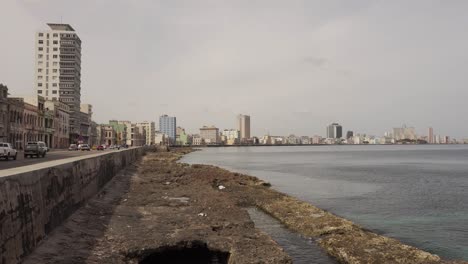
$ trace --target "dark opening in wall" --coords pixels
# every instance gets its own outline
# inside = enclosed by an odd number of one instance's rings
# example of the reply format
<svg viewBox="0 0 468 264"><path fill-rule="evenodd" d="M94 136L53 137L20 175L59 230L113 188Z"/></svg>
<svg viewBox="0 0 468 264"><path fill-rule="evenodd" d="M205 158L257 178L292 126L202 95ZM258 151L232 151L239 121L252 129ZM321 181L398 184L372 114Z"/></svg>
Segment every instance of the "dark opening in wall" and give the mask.
<svg viewBox="0 0 468 264"><path fill-rule="evenodd" d="M188 264L186 263L195 264L227 264L231 253L214 250L210 250L205 243L196 241L195 242L183 243L173 246L163 247L153 250L145 252L143 258L138 262L141 264Z"/></svg>

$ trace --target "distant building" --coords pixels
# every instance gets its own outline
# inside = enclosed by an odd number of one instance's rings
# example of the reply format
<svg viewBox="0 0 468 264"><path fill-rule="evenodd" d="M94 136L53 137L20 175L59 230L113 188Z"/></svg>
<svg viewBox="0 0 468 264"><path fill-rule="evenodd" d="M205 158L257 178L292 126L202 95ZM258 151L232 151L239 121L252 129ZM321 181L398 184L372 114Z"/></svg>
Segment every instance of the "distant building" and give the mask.
<svg viewBox="0 0 468 264"><path fill-rule="evenodd" d="M227 145L236 145L240 143L240 131L235 129L226 129L221 132L221 134L223 142Z"/></svg>
<svg viewBox="0 0 468 264"><path fill-rule="evenodd" d="M353 131L347 131L346 138L347 139L349 139L353 137L354 135Z"/></svg>
<svg viewBox="0 0 468 264"><path fill-rule="evenodd" d="M416 132L414 127L408 127L405 125L404 125L400 128L393 128L393 135L396 141L397 140L416 140L417 138Z"/></svg>
<svg viewBox="0 0 468 264"><path fill-rule="evenodd" d="M199 145L203 145L205 144L203 138L199 135L194 135L192 139L192 145L199 146Z"/></svg>
<svg viewBox="0 0 468 264"><path fill-rule="evenodd" d="M287 139L287 144L294 145L300 144L301 142L299 138L292 134L288 136Z"/></svg>
<svg viewBox="0 0 468 264"><path fill-rule="evenodd" d="M219 129L213 126L209 127L205 126L201 128L200 129L200 136L204 141L204 143L210 145L210 144L214 144L215 145L220 143L219 136Z"/></svg>
<svg viewBox="0 0 468 264"><path fill-rule="evenodd" d="M342 138L342 126L337 123L333 123L327 127L327 138L336 139Z"/></svg>
<svg viewBox="0 0 468 264"><path fill-rule="evenodd" d="M145 141L143 145L151 145L155 144L154 142L154 138L156 129L155 128L155 122L151 122L145 121L143 122L135 124L139 127L143 127L145 131Z"/></svg>
<svg viewBox="0 0 468 264"><path fill-rule="evenodd" d="M161 115L159 119L159 131L165 134L170 138L171 144L174 144L176 139L176 128L177 126L176 121L176 117L172 117L167 115Z"/></svg>
<svg viewBox="0 0 468 264"><path fill-rule="evenodd" d="M429 127L428 132L428 138L427 142L430 144L434 144L434 139L433 128L431 127Z"/></svg>
<svg viewBox="0 0 468 264"><path fill-rule="evenodd" d="M155 134L154 141L156 145L166 145L168 140L168 139L166 134L159 131L156 131Z"/></svg>
<svg viewBox="0 0 468 264"><path fill-rule="evenodd" d="M314 135L312 138L311 143L315 145L322 144L322 137L317 135Z"/></svg>
<svg viewBox="0 0 468 264"><path fill-rule="evenodd" d="M307 136L302 136L300 139L301 144L303 145L307 145L311 144L310 138Z"/></svg>
<svg viewBox="0 0 468 264"><path fill-rule="evenodd" d="M242 140L247 139L251 137L250 128L251 130L250 123L250 116L240 114L238 117L238 122L240 134L240 139Z"/></svg>

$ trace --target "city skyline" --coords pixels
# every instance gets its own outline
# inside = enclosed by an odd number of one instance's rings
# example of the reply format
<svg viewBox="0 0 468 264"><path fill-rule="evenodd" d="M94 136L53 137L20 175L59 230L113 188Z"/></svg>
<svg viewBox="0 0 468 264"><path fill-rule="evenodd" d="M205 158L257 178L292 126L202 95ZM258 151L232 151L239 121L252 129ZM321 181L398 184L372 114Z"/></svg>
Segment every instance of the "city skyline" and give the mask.
<svg viewBox="0 0 468 264"><path fill-rule="evenodd" d="M203 124L215 124L221 128L233 128L232 116L247 112L256 119L252 129L252 135L277 134L323 134L323 125L337 120L347 129L378 135L405 122L426 131L431 126L441 134L461 138L468 137L466 125L453 117L451 109L462 109L468 92L463 86L468 77L464 74L467 39L463 37L464 11L468 4L462 2L447 4L440 8L441 3L420 1L393 3L362 1L339 5L334 0L322 5L321 14L313 13L319 2L297 2L289 4L274 1L253 3L221 3L203 2L181 6L175 3L155 4L147 2L139 4L83 1L79 3L52 1L41 2L5 0L0 5L2 9L11 11L0 19L4 23L14 23L15 27L1 27L0 34L10 40L0 52L0 56L10 63L0 64L0 71L4 73L3 83L8 86L13 96L34 93L34 37L36 32L47 29L46 22L61 22L73 25L83 42L82 101L94 105L95 119L99 124L118 117L127 120L156 120L160 114L167 113L176 116L188 131L194 132ZM261 26L262 19L278 29L273 34ZM394 21L395 14L405 22ZM122 107L115 107L114 96ZM258 27L248 27L251 23Z"/></svg>

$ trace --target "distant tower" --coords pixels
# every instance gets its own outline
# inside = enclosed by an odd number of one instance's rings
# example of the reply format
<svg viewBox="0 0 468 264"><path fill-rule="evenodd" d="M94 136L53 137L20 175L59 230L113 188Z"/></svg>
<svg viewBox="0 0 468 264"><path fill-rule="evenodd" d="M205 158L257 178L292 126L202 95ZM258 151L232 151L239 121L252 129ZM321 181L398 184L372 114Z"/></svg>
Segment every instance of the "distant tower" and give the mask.
<svg viewBox="0 0 468 264"><path fill-rule="evenodd" d="M36 33L35 44L35 88L38 95L43 97L47 100L59 100L70 107L70 140L75 140L80 134L80 123L81 83L81 40L70 25L66 24L55 24L49 23L50 30L40 31Z"/></svg>
<svg viewBox="0 0 468 264"><path fill-rule="evenodd" d="M251 137L250 132L250 116L241 114L241 115L238 116L238 122L241 139L248 139Z"/></svg>
<svg viewBox="0 0 468 264"><path fill-rule="evenodd" d="M353 131L347 131L346 138L347 139L352 138L354 135Z"/></svg>
<svg viewBox="0 0 468 264"><path fill-rule="evenodd" d="M331 138L335 139L342 138L342 126L337 123L333 123L328 126L327 127L327 138Z"/></svg>
<svg viewBox="0 0 468 264"><path fill-rule="evenodd" d="M428 132L428 142L429 144L433 144L435 143L434 140L433 128L431 127L429 127Z"/></svg>
<svg viewBox="0 0 468 264"><path fill-rule="evenodd" d="M175 143L176 137L176 126L177 128L176 121L176 117L171 117L167 115L161 115L159 119L159 126L160 132L161 132L167 135L170 139L172 143Z"/></svg>

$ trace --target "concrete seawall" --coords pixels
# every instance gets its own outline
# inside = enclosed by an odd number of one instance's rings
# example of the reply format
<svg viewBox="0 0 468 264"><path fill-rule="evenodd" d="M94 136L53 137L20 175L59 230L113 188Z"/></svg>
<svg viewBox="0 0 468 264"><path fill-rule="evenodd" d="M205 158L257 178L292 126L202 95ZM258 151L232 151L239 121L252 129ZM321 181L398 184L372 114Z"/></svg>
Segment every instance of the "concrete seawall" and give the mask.
<svg viewBox="0 0 468 264"><path fill-rule="evenodd" d="M145 149L141 148L133 148L124 150L103 153L87 156L42 163L37 165L27 166L0 172L0 263L19 263L26 256L34 250L41 240L101 189L117 172L144 155Z"/></svg>

